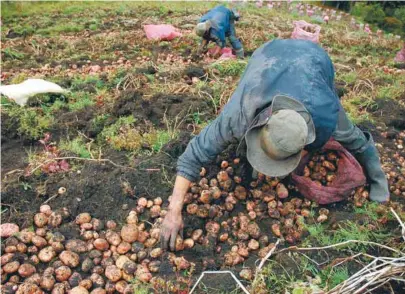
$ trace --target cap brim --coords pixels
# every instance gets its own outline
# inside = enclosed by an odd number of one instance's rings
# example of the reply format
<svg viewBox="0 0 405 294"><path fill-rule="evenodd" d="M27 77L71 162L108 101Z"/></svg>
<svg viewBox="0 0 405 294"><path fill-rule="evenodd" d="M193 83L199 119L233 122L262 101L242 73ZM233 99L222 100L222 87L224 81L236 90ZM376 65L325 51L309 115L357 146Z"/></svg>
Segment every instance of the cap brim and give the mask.
<svg viewBox="0 0 405 294"><path fill-rule="evenodd" d="M277 177L285 176L289 174L296 169L301 159L301 152L282 160L277 160L273 159L266 155L262 149L260 142L260 135L259 137L260 128L254 128L249 130L246 134L247 154L247 158L249 162L255 170L268 176Z"/></svg>
<svg viewBox="0 0 405 294"><path fill-rule="evenodd" d="M308 129L308 134L307 138L306 145L313 143L315 141L316 137L315 127L311 116L309 112L302 103L290 97L283 95L276 95L273 99L271 106L271 113L284 109L289 109L297 111L304 119L306 121Z"/></svg>

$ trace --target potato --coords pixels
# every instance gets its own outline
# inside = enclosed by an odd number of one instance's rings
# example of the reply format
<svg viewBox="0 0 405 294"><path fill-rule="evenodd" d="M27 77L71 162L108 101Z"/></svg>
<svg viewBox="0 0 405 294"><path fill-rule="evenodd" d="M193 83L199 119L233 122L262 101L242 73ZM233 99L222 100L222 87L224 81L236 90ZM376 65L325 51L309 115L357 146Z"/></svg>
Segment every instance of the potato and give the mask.
<svg viewBox="0 0 405 294"><path fill-rule="evenodd" d="M59 254L59 259L67 266L71 267L72 268L76 267L79 265L80 259L79 255L74 252L70 251L62 251L60 255Z"/></svg>
<svg viewBox="0 0 405 294"><path fill-rule="evenodd" d="M200 202L204 204L209 204L211 201L211 194L210 190L202 190L199 198L199 202Z"/></svg>
<svg viewBox="0 0 405 294"><path fill-rule="evenodd" d="M243 268L239 274L240 277L245 280L251 281L253 278L253 271L249 268L244 268L244 270Z"/></svg>
<svg viewBox="0 0 405 294"><path fill-rule="evenodd" d="M271 229L273 233L276 237L281 237L280 225L276 223L272 225L271 228Z"/></svg>
<svg viewBox="0 0 405 294"><path fill-rule="evenodd" d="M66 289L66 286L62 283L56 283L53 288L51 293L54 294L64 294Z"/></svg>
<svg viewBox="0 0 405 294"><path fill-rule="evenodd" d="M94 240L93 244L96 249L101 251L105 251L109 249L110 244L107 241L107 240L101 238L97 238L99 239Z"/></svg>
<svg viewBox="0 0 405 294"><path fill-rule="evenodd" d="M257 223L255 222L250 222L248 225L247 230L252 238L257 239L260 237L261 232L259 227Z"/></svg>
<svg viewBox="0 0 405 294"><path fill-rule="evenodd" d="M25 281L23 284L19 285L18 290L17 288L16 294L34 294L39 293L41 292L38 286L38 285Z"/></svg>
<svg viewBox="0 0 405 294"><path fill-rule="evenodd" d="M53 242L51 246L52 246L52 247L55 251L56 252L58 253L64 250L64 247L62 243L60 242Z"/></svg>
<svg viewBox="0 0 405 294"><path fill-rule="evenodd" d="M70 286L71 287L75 287L79 286L79 284L82 280L82 279L81 275L77 272L73 272L73 274L69 277L68 282Z"/></svg>
<svg viewBox="0 0 405 294"><path fill-rule="evenodd" d="M219 182L224 182L228 180L229 180L229 176L227 172L225 171L221 171L217 174L217 178Z"/></svg>
<svg viewBox="0 0 405 294"><path fill-rule="evenodd" d="M76 224L81 225L85 223L89 223L91 220L91 216L90 214L85 212L86 213L81 213L76 217L75 222Z"/></svg>
<svg viewBox="0 0 405 294"><path fill-rule="evenodd" d="M150 215L152 218L156 218L160 216L161 208L159 205L153 205L150 209Z"/></svg>
<svg viewBox="0 0 405 294"><path fill-rule="evenodd" d="M92 218L90 222L92 224L93 228L94 229L92 230L99 231L104 229L104 223L100 220L96 218Z"/></svg>
<svg viewBox="0 0 405 294"><path fill-rule="evenodd" d="M146 283L150 281L152 277L152 275L147 267L145 266L140 265L137 270L135 276L136 274L136 278L140 281Z"/></svg>
<svg viewBox="0 0 405 294"><path fill-rule="evenodd" d="M153 201L152 200L148 200L147 203L146 208L151 208L153 205Z"/></svg>
<svg viewBox="0 0 405 294"><path fill-rule="evenodd" d="M126 242L122 242L118 245L117 249L117 253L120 254L124 254L131 250L131 244Z"/></svg>
<svg viewBox="0 0 405 294"><path fill-rule="evenodd" d="M17 250L16 246L7 246L4 251L6 252L4 253L13 253L17 252Z"/></svg>
<svg viewBox="0 0 405 294"><path fill-rule="evenodd" d="M125 262L123 266L123 271L128 274L134 274L136 272L137 268L137 267L136 263L131 260L128 260L130 261Z"/></svg>
<svg viewBox="0 0 405 294"><path fill-rule="evenodd" d="M160 234L161 232L159 228L152 228L150 231L150 236L155 239L159 239L160 238Z"/></svg>
<svg viewBox="0 0 405 294"><path fill-rule="evenodd" d="M186 238L188 239L185 239L183 243L184 245L184 249L189 249L193 247L194 247L194 240L190 238Z"/></svg>
<svg viewBox="0 0 405 294"><path fill-rule="evenodd" d="M155 261L153 261L148 264L148 267L149 271L155 273L159 271L160 269L161 262L157 260Z"/></svg>
<svg viewBox="0 0 405 294"><path fill-rule="evenodd" d="M129 224L137 224L138 222L138 217L136 212L135 211L131 211L128 216L127 215L126 222Z"/></svg>
<svg viewBox="0 0 405 294"><path fill-rule="evenodd" d="M69 267L65 266L61 266L55 269L55 276L57 281L62 282L67 281L71 275L72 273L71 269Z"/></svg>
<svg viewBox="0 0 405 294"><path fill-rule="evenodd" d="M40 208L40 212L45 214L46 216L50 216L52 212L52 210L50 206L45 204L43 205L41 205Z"/></svg>
<svg viewBox="0 0 405 294"><path fill-rule="evenodd" d="M119 281L115 284L115 288L118 293L124 293L125 290L128 285L129 284L125 281L121 280Z"/></svg>
<svg viewBox="0 0 405 294"><path fill-rule="evenodd" d="M276 187L276 192L277 196L281 199L287 198L289 194L287 188L283 185L285 184L279 183Z"/></svg>
<svg viewBox="0 0 405 294"><path fill-rule="evenodd" d="M19 226L13 223L4 223L0 225L0 234L1 238L7 238L19 232Z"/></svg>
<svg viewBox="0 0 405 294"><path fill-rule="evenodd" d="M25 263L26 264L23 264L19 267L18 272L21 277L26 278L31 276L36 272L36 268L33 265Z"/></svg>
<svg viewBox="0 0 405 294"><path fill-rule="evenodd" d="M73 288L67 293L72 294L87 294L89 293L87 289L83 287L79 286Z"/></svg>
<svg viewBox="0 0 405 294"><path fill-rule="evenodd" d="M91 230L93 227L91 223L84 223L80 225L80 228L83 230Z"/></svg>
<svg viewBox="0 0 405 294"><path fill-rule="evenodd" d="M113 231L109 230L108 230L106 234L106 238L109 244L110 243L111 245L118 246L120 244L122 240L119 234ZM122 234L122 231L121 232Z"/></svg>
<svg viewBox="0 0 405 294"><path fill-rule="evenodd" d="M51 275L43 275L40 282L40 287L45 290L50 291L51 291L55 284L55 278Z"/></svg>
<svg viewBox="0 0 405 294"><path fill-rule="evenodd" d="M42 248L47 245L47 241L42 237L38 236L34 236L32 239L32 242L36 247L41 248Z"/></svg>
<svg viewBox="0 0 405 294"><path fill-rule="evenodd" d="M328 218L328 216L324 214L322 214L317 218L317 222L321 223L325 222Z"/></svg>
<svg viewBox="0 0 405 294"><path fill-rule="evenodd" d="M248 242L248 246L249 250L254 250L252 251L259 249L260 245L259 242L254 239L252 239Z"/></svg>
<svg viewBox="0 0 405 294"><path fill-rule="evenodd" d="M195 241L196 241L202 236L203 232L203 230L199 229L195 230L194 230L191 235L191 238Z"/></svg>
<svg viewBox="0 0 405 294"><path fill-rule="evenodd" d="M160 197L158 197L153 200L154 204L154 205L158 205L161 206L163 202L162 198Z"/></svg>
<svg viewBox="0 0 405 294"><path fill-rule="evenodd" d="M66 242L66 247L65 245L66 250L72 251L78 253L83 253L88 251L87 245L84 241L76 239L71 239Z"/></svg>
<svg viewBox="0 0 405 294"><path fill-rule="evenodd" d="M2 266L10 262L11 262L11 261L13 258L15 254L11 253L4 253L6 254L2 254L1 257L1 264Z"/></svg>
<svg viewBox="0 0 405 294"><path fill-rule="evenodd" d="M79 287L80 286L88 290L91 289L92 285L92 281L89 279L84 279L79 283Z"/></svg>
<svg viewBox="0 0 405 294"><path fill-rule="evenodd" d="M101 288L97 288L93 289L90 293L91 294L105 294L107 293L105 289Z"/></svg>
<svg viewBox="0 0 405 294"><path fill-rule="evenodd" d="M14 261L12 261L4 265L2 269L3 269L4 273L9 274L17 272L20 266L20 263L16 260Z"/></svg>
<svg viewBox="0 0 405 294"><path fill-rule="evenodd" d="M20 233L16 235L18 239L19 240L24 243L27 244L32 242L32 239L35 235L35 233L26 229L25 229L20 232Z"/></svg>
<svg viewBox="0 0 405 294"><path fill-rule="evenodd" d="M139 207L140 206L145 208L147 205L148 200L144 197L140 197L142 198L139 198L137 203Z"/></svg>
<svg viewBox="0 0 405 294"><path fill-rule="evenodd" d="M144 245L147 249L148 248L154 247L158 240L153 238L151 238L147 239L144 243Z"/></svg>
<svg viewBox="0 0 405 294"><path fill-rule="evenodd" d="M117 266L113 265L110 265L106 267L105 271L105 275L110 281L115 282L121 279L122 276L121 271Z"/></svg>
<svg viewBox="0 0 405 294"><path fill-rule="evenodd" d="M54 232L51 236L50 240L49 241L50 243L55 242L63 242L65 241L65 237L60 233L58 232Z"/></svg>
<svg viewBox="0 0 405 294"><path fill-rule="evenodd" d="M46 214L41 212L34 215L34 223L37 227L41 228L47 225L48 221L48 218Z"/></svg>
<svg viewBox="0 0 405 294"><path fill-rule="evenodd" d="M108 220L110 221L107 221L106 225L107 229L112 230L114 230L117 226L116 222L112 220Z"/></svg>
<svg viewBox="0 0 405 294"><path fill-rule="evenodd" d="M115 264L119 269L123 269L125 263L131 260L126 256L124 255L120 255L122 256L119 256L115 263Z"/></svg>
<svg viewBox="0 0 405 294"><path fill-rule="evenodd" d="M55 228L60 226L62 222L62 215L60 213L52 212L48 219L48 223L50 226Z"/></svg>
<svg viewBox="0 0 405 294"><path fill-rule="evenodd" d="M187 213L191 215L193 215L197 213L198 209L198 205L194 203L190 203L192 204L188 204L186 208Z"/></svg>
<svg viewBox="0 0 405 294"><path fill-rule="evenodd" d="M38 259L39 258L41 262L47 263L51 261L56 255L56 253L54 249L50 246L46 247L41 250L40 251L38 255Z"/></svg>
<svg viewBox="0 0 405 294"><path fill-rule="evenodd" d="M105 282L101 275L96 273L94 273L90 276L90 280L92 281L94 287L104 287L105 283Z"/></svg>

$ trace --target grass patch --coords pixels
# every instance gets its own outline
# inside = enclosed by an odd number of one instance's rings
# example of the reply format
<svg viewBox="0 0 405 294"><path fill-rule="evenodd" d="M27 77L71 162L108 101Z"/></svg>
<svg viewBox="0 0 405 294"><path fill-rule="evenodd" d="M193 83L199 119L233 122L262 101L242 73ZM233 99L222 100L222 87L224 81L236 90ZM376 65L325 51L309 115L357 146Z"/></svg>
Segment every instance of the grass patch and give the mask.
<svg viewBox="0 0 405 294"><path fill-rule="evenodd" d="M85 92L78 92L71 96L71 101L73 101L73 102L68 104L69 110L72 111L76 111L95 104L95 102L91 99L89 94Z"/></svg>
<svg viewBox="0 0 405 294"><path fill-rule="evenodd" d="M1 51L5 58L11 59L13 60L17 59L20 60L24 59L25 56L26 55L16 50L9 47L7 48L6 48Z"/></svg>
<svg viewBox="0 0 405 294"><path fill-rule="evenodd" d="M222 76L240 76L244 71L247 65L247 61L235 59L229 59L227 60L219 61L213 64L212 68L216 69L220 74Z"/></svg>
<svg viewBox="0 0 405 294"><path fill-rule="evenodd" d="M59 145L59 148L62 150L68 151L82 158L91 158L91 154L89 150L81 137L76 137L75 139L71 140L62 140Z"/></svg>

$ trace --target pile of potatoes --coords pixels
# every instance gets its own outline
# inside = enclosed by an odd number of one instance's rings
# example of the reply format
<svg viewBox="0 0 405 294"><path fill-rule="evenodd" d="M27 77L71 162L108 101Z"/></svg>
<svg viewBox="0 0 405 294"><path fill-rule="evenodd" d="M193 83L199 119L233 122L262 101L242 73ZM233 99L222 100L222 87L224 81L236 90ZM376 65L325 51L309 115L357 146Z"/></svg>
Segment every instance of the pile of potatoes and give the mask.
<svg viewBox="0 0 405 294"><path fill-rule="evenodd" d="M242 266L248 258L261 259L274 247L274 243L278 238L292 245L300 240L304 231L305 218L311 218L311 221L324 222L328 220L329 210L321 208L318 215L312 215L311 208L317 205L308 200L289 196L297 189L292 185L284 184L278 179L265 176L259 173L256 179L247 184L236 171L240 170L240 160L221 161L219 172L209 178L206 168L202 168L199 181L191 184L184 201L183 218L199 218L201 226L189 227L184 232L184 237L177 236L175 247L177 252L165 254L160 247L160 227L167 212L160 197L153 199L139 198L136 206L128 213L125 223L119 226L115 221L103 221L93 217L88 213L82 213L76 216L74 225L80 227L80 238L67 240L58 230L64 221L71 218L69 211L65 208L54 211L47 205L42 205L39 212L34 216L34 230L25 229L6 239L2 245L2 292L7 293L37 293L48 292L56 294L63 293L133 293L133 288L130 282L134 280L155 285L168 285L159 275L163 262L168 263L174 271L184 271L193 272L196 266L195 260L187 260L183 254L197 245L212 250L214 258L202 258L202 269L211 268L212 263L219 264L221 268L235 267L240 270L240 278L252 281L254 269ZM321 168L327 169L325 177L319 180L321 184L329 182L327 178L331 171L330 165L336 166L337 159L330 154L318 156L314 161L313 171L320 174ZM365 191L359 189L356 194L364 196ZM322 162L329 162L325 166Z"/></svg>
<svg viewBox="0 0 405 294"><path fill-rule="evenodd" d="M39 212L34 217L34 229L25 229L9 237L2 242L1 270L2 288L2 293L42 293L47 292L56 294L63 293L83 294L88 293L133 293L132 280L155 283L160 282L158 278L153 278L151 274L159 272L163 252L159 247L158 241L160 234L159 226L166 211L161 209L162 199L158 197L151 201L140 197L137 207L129 213L124 224L119 227L116 222L110 220L106 222L91 217L90 213L81 213L75 219L74 224L80 228L80 238L67 240L58 230L64 220L69 218L69 211L65 208L54 212L49 205L42 205ZM168 258L175 271L188 269L193 265L183 258L170 254ZM140 222L137 216L146 211L155 222L152 227L150 222Z"/></svg>
<svg viewBox="0 0 405 294"><path fill-rule="evenodd" d="M320 186L329 186L336 178L336 173L338 166L339 158L336 152L330 151L326 153L326 155L319 152L313 155L311 159L308 163L304 168L303 176L307 177L312 179L312 181Z"/></svg>

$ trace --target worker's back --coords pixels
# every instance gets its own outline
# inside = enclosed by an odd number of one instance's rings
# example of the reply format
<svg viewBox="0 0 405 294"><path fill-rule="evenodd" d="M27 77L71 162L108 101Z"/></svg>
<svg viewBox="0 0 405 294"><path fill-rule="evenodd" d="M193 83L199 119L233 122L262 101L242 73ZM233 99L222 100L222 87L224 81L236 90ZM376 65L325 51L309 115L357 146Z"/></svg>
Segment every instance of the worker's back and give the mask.
<svg viewBox="0 0 405 294"><path fill-rule="evenodd" d="M232 11L225 7L226 6L219 5L212 9L204 15L201 17L200 22L204 22L208 20L211 20L214 29L218 31L223 32L224 34L229 31L230 27L230 23L231 19Z"/></svg>
<svg viewBox="0 0 405 294"><path fill-rule="evenodd" d="M332 62L326 52L316 44L309 41L299 40L276 40L263 45L254 52L236 90L223 110L233 112L234 109L242 107L243 115L249 124L259 112L271 104L273 98L278 94L283 94L291 97L303 103L306 108L310 112L316 128L316 140L312 147L322 146L330 137L336 126L339 107L339 101L334 89L334 71Z"/></svg>

